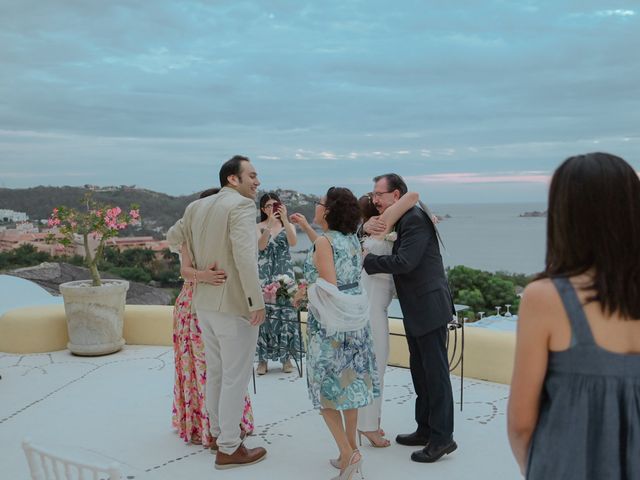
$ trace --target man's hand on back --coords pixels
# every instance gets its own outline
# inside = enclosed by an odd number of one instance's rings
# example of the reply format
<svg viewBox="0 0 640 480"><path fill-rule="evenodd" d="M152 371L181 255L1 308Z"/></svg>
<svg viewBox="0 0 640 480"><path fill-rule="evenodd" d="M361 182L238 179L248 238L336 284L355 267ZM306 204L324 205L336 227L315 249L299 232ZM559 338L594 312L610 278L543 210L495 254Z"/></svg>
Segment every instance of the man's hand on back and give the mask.
<svg viewBox="0 0 640 480"><path fill-rule="evenodd" d="M265 308L258 310L250 312L250 316L249 321L252 326L258 326L262 324L264 322L265 318Z"/></svg>

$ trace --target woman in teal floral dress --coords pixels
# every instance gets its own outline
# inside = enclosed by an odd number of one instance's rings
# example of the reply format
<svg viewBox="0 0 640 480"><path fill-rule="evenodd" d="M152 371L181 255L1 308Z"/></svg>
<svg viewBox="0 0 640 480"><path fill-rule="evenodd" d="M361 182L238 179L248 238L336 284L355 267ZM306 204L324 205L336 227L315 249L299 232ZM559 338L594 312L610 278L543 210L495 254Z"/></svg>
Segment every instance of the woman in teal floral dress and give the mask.
<svg viewBox="0 0 640 480"><path fill-rule="evenodd" d="M339 459L330 461L333 466L341 469L341 478L350 478L362 462L356 444L357 409L368 405L380 394L378 376L367 314L363 316L364 320L357 329L331 332L333 322L340 323L342 319L326 318L325 311L317 310L322 314L320 319L310 312L308 316L307 372L309 394L315 408L319 409L338 446L340 453ZM362 293L360 278L362 268L361 247L355 233L361 216L357 200L349 189L332 187L316 207L314 222L322 227L324 233L321 237L314 233L302 215L292 214L292 221L301 225L314 242L314 248L309 254L304 266L304 274L309 286L309 298L310 310L314 310L312 293L322 284L337 287L336 294L358 295ZM366 311L367 301L363 296Z"/></svg>
<svg viewBox="0 0 640 480"><path fill-rule="evenodd" d="M267 193L262 196L260 200L261 221L258 225L259 247L259 254L258 263L260 280L263 288L267 285L276 281L278 275L287 275L291 278L295 278L290 253L290 246L295 246L297 241L295 228L288 220L286 207L280 201L278 196L273 193ZM285 374L294 371L290 359L300 348L300 339L298 334L297 313L291 306L290 302L286 301L282 306L267 305L265 322L260 326L257 348L258 366L256 373L262 375L268 372L268 360L278 361L282 363L282 369Z"/></svg>

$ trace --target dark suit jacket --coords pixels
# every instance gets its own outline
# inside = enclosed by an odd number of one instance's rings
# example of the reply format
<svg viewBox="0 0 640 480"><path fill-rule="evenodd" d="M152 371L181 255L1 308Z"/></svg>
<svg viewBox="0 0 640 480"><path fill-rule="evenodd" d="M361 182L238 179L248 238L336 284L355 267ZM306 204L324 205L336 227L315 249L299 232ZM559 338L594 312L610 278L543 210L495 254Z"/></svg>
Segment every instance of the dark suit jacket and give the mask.
<svg viewBox="0 0 640 480"><path fill-rule="evenodd" d="M392 254L381 256L370 254L364 259L364 269L368 274L385 273L392 273L403 315L406 334L413 336L422 336L450 322L455 311L444 269L435 228L433 224L424 211L417 207L413 207L396 224L397 238L393 246Z"/></svg>

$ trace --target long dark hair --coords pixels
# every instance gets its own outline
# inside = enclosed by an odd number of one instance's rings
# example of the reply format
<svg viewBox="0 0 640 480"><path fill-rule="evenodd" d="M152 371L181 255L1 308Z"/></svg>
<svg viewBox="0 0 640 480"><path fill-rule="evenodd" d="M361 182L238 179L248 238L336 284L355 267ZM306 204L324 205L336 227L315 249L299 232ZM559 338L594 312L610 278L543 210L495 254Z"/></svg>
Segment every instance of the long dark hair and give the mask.
<svg viewBox="0 0 640 480"><path fill-rule="evenodd" d="M362 196L358 199L358 203L360 208L362 220L363 223L366 223L371 217L379 215L379 213L372 200L372 193L367 194Z"/></svg>
<svg viewBox="0 0 640 480"><path fill-rule="evenodd" d="M346 235L356 233L361 217L360 207L357 199L349 189L340 187L331 187L326 193L325 207L327 210L325 217L329 229L341 232Z"/></svg>
<svg viewBox="0 0 640 480"><path fill-rule="evenodd" d="M580 275L593 268L594 274L592 283L585 288L596 292L587 300L600 302L604 314L618 313L622 317L628 319L640 319L640 179L632 167L620 157L605 153L597 152L570 157L561 164L555 172L550 185L547 227L547 249L545 270L539 277L571 276Z"/></svg>
<svg viewBox="0 0 640 480"><path fill-rule="evenodd" d="M199 197L200 199L217 194L220 190L220 188L214 187L215 188L211 188L207 189L200 193Z"/></svg>
<svg viewBox="0 0 640 480"><path fill-rule="evenodd" d="M260 222L267 220L268 216L264 211L266 203L270 200L275 200L276 202L280 202L280 199L278 195L272 192L264 193L261 198L259 203L260 209ZM281 224L282 222L281 218L280 220Z"/></svg>

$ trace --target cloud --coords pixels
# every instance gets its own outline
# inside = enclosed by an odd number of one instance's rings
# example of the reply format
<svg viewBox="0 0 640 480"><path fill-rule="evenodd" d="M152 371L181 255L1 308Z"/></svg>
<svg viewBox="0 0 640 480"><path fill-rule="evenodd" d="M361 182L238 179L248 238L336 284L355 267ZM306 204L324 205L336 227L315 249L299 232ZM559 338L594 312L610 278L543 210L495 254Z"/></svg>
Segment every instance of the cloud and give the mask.
<svg viewBox="0 0 640 480"><path fill-rule="evenodd" d="M405 177L408 181L425 184L494 184L499 183L522 184L547 184L550 180L550 174L543 172L539 172L526 171L522 172L507 172L485 173L472 172L456 173L432 174L411 176Z"/></svg>
<svg viewBox="0 0 640 480"><path fill-rule="evenodd" d="M450 2L401 2L392 9L383 0L313 2L158 0L151 9L136 0L115 0L108 2L4 2L0 25L0 97L0 156L7 171L49 172L54 183L57 171L95 171L105 182L146 184L175 193L196 191L217 162L243 152L263 165L261 176L291 187L300 181L333 184L336 178L352 178L397 169L404 174L470 172L489 178L496 172L550 170L565 156L594 148L610 150L638 163L640 157L637 126L640 122L640 58L629 54L629 45L640 44L636 10L625 3L615 10L604 1L554 3L552 8L533 1L511 2L491 0L462 8ZM278 161L278 175L269 176L270 162ZM175 181L180 169L185 171L185 181ZM6 182L16 186L27 184L15 178Z"/></svg>
<svg viewBox="0 0 640 480"><path fill-rule="evenodd" d="M601 16L609 16L607 17L614 16L627 17L636 15L636 12L633 10L618 9L610 10L612 9L608 10L604 10L598 11L597 10L596 15Z"/></svg>

